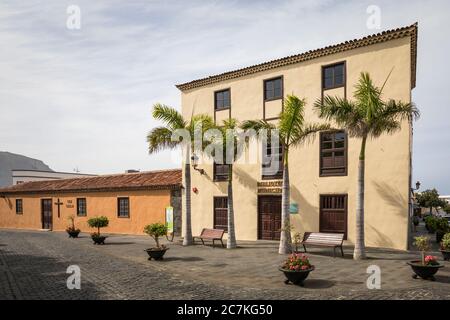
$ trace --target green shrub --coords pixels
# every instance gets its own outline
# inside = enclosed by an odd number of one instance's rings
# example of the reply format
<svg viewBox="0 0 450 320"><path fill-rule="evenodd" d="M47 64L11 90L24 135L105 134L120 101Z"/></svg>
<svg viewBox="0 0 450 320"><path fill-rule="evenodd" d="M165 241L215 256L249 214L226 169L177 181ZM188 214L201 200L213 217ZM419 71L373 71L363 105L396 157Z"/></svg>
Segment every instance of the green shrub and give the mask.
<svg viewBox="0 0 450 320"><path fill-rule="evenodd" d="M435 221L435 230L442 233L446 233L450 231L449 228L448 220L445 218L436 218Z"/></svg>
<svg viewBox="0 0 450 320"><path fill-rule="evenodd" d="M155 223L145 226L144 231L146 233L154 239L156 243L157 248L160 248L159 239L159 237L166 235L168 230L166 225L161 223Z"/></svg>
<svg viewBox="0 0 450 320"><path fill-rule="evenodd" d="M436 227L437 219L435 216L431 215L425 218L425 223L426 227L429 232L434 233L436 231Z"/></svg>
<svg viewBox="0 0 450 320"><path fill-rule="evenodd" d="M105 227L106 227L109 225L109 221L107 217L103 216L99 216L101 217L95 217L88 220L87 222L90 228L97 228L97 235L100 236L100 228Z"/></svg>
<svg viewBox="0 0 450 320"><path fill-rule="evenodd" d="M446 233L443 238L441 244L442 249L447 251L450 250L450 233Z"/></svg>
<svg viewBox="0 0 450 320"><path fill-rule="evenodd" d="M430 240L428 237L424 236L419 236L414 238L415 240L414 244L421 252L422 260L422 264L425 265L425 253L430 247Z"/></svg>

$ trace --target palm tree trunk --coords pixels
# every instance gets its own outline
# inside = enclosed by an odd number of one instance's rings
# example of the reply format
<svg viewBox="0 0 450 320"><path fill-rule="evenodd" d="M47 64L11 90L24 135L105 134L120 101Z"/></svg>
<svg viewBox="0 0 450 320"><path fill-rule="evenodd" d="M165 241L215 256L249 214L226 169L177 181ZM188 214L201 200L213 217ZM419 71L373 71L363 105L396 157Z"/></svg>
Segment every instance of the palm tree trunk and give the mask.
<svg viewBox="0 0 450 320"><path fill-rule="evenodd" d="M282 213L281 211L282 219L282 225L280 239L279 250L279 254L288 254L292 252L291 230L290 227L290 216L289 212L290 202L290 185L289 181L288 158L288 150L285 150L284 159L283 175L282 196Z"/></svg>
<svg viewBox="0 0 450 320"><path fill-rule="evenodd" d="M183 240L183 245L185 246L192 245L193 241L192 236L191 213L191 175L190 158L190 154L189 150L186 150L185 173L185 200L186 198L185 205L186 206L185 213L185 232Z"/></svg>
<svg viewBox="0 0 450 320"><path fill-rule="evenodd" d="M233 165L229 163L228 185L228 195L227 199L228 203L227 204L228 208L227 213L228 215L227 220L228 220L227 224L228 230L227 245L227 249L231 249L236 248L235 228L234 221L234 217L233 194L233 181L232 177L233 173Z"/></svg>
<svg viewBox="0 0 450 320"><path fill-rule="evenodd" d="M362 140L358 169L358 192L357 196L356 217L356 235L354 253L354 260L361 260L366 258L365 247L364 222L364 211L365 177L365 150L366 146L367 136L364 136Z"/></svg>

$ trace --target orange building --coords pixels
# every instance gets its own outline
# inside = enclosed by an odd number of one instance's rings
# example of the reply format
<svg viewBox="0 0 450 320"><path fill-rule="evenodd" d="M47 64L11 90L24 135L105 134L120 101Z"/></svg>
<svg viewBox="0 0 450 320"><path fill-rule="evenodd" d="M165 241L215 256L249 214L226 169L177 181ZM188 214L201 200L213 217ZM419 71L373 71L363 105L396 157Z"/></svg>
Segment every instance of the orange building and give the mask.
<svg viewBox="0 0 450 320"><path fill-rule="evenodd" d="M131 173L81 178L47 181L38 181L25 183L6 188L0 189L0 228L65 230L69 223L69 217L74 215L76 227L83 232L89 232L94 231L86 225L89 218L97 216L106 216L109 220L109 226L101 230L106 233L135 234L143 234L144 225L156 222L165 222L166 207L172 207L174 214L174 226L175 234L179 234L181 230L181 170L163 170L159 171Z"/></svg>

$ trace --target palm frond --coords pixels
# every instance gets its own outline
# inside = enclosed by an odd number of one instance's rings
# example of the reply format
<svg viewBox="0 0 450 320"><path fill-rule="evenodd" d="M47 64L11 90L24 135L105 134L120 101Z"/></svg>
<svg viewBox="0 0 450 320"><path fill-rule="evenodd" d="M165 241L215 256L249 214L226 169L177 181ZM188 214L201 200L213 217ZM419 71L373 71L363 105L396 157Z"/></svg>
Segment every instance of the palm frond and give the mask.
<svg viewBox="0 0 450 320"><path fill-rule="evenodd" d="M203 134L206 131L215 127L214 122L214 120L209 115L205 114L198 114L192 116L187 128L189 132L190 132L192 136L200 127Z"/></svg>
<svg viewBox="0 0 450 320"><path fill-rule="evenodd" d="M410 122L416 120L420 117L420 112L417 108L413 103L403 103L398 101L392 100L387 101L389 102L384 103L382 108L373 120L371 124L369 134L374 137L378 137L384 132L390 134L400 129L402 121L406 120Z"/></svg>
<svg viewBox="0 0 450 320"><path fill-rule="evenodd" d="M294 142L290 138L299 136L304 122L304 112L305 100L297 97L293 95L288 95L284 104L283 112L280 115L279 125L280 137L283 143L288 146Z"/></svg>
<svg viewBox="0 0 450 320"><path fill-rule="evenodd" d="M157 127L152 129L147 136L147 141L149 144L149 154L155 153L164 149L172 149L178 146L181 143L178 141L172 141L172 134L173 132L169 129L165 127Z"/></svg>
<svg viewBox="0 0 450 320"><path fill-rule="evenodd" d="M324 124L312 123L310 124L304 124L304 125L301 130L297 133L295 137L292 137L292 145L295 146L305 142L309 142L313 140L315 138L316 134L322 131L336 130L336 129L331 128L330 124L326 123Z"/></svg>
<svg viewBox="0 0 450 320"><path fill-rule="evenodd" d="M254 130L258 135L261 131L265 130L269 132L272 130L276 129L276 127L274 124L270 123L265 120L246 120L241 124L240 128L245 131L250 130Z"/></svg>
<svg viewBox="0 0 450 320"><path fill-rule="evenodd" d="M186 127L186 123L181 114L175 109L169 106L158 103L153 106L153 116L155 119L163 121L167 127L171 128L172 130L181 129Z"/></svg>
<svg viewBox="0 0 450 320"><path fill-rule="evenodd" d="M381 94L381 90L374 85L372 80L370 76L367 72L362 72L359 80L355 88L356 89L354 95L357 105L360 106L360 111L364 112L364 117L366 122L369 126L372 120L376 115L379 111L382 106Z"/></svg>
<svg viewBox="0 0 450 320"><path fill-rule="evenodd" d="M314 107L318 113L320 118L330 121L334 121L338 127L346 128L351 136L360 136L364 131L365 125L363 112L353 102L341 97L326 96L322 99L316 100Z"/></svg>

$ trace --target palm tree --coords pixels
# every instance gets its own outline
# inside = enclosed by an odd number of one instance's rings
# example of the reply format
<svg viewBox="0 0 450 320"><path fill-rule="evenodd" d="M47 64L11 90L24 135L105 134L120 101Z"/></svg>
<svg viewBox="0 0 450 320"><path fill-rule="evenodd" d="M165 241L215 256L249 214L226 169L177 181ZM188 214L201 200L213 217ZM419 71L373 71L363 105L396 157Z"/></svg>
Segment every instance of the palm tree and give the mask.
<svg viewBox="0 0 450 320"><path fill-rule="evenodd" d="M364 226L364 189L365 167L365 152L367 140L369 138L375 139L386 133L391 134L401 128L401 122L405 120L411 122L420 116L419 110L411 103L405 103L391 99L384 101L382 98L382 93L385 85L390 75L389 75L381 88L376 87L373 83L368 73L362 72L359 81L355 88L354 97L354 101L350 101L344 98L327 96L315 102L315 107L318 111L321 118L334 121L339 126L346 130L351 137L361 138L361 145L358 168L358 191L356 207L356 233L354 253L354 260L365 259Z"/></svg>
<svg viewBox="0 0 450 320"><path fill-rule="evenodd" d="M289 154L290 148L298 146L314 136L318 131L327 130L330 128L328 124L309 124L305 123L304 116L305 100L292 95L288 95L285 101L283 110L279 116L279 120L277 124L270 123L264 120L249 120L244 122L240 128L246 130L253 129L258 135L265 129L270 136L273 130L277 130L279 134L279 139L282 146L283 170L282 201L282 225L279 249L279 254L289 254L292 250L291 242L290 217L289 213L290 201L289 162Z"/></svg>
<svg viewBox="0 0 450 320"><path fill-rule="evenodd" d="M162 104L155 104L153 107L153 117L164 122L165 126L153 128L147 136L147 141L149 144L149 153L152 154L164 149L173 149L181 145L184 147L185 157L185 208L185 233L183 236L183 245L191 245L193 241L192 238L191 212L191 171L190 162L195 150L196 144L194 141L200 134L203 137L204 132L214 126L214 120L209 116L204 114L192 115L189 120L185 119L176 109ZM181 136L184 138L181 141L177 138ZM202 147L205 145L202 142Z"/></svg>
<svg viewBox="0 0 450 320"><path fill-rule="evenodd" d="M218 126L214 129L220 130L220 138L213 138L211 145L214 146L214 150L222 150L222 154L218 155L213 155L216 161L227 165L228 166L227 189L227 227L228 231L227 244L227 248L230 249L236 248L235 226L234 221L233 187L233 166L234 162L238 156L238 138L239 134L237 131L238 127L238 123L236 119L231 118L222 122L222 126ZM217 156L221 157L219 160Z"/></svg>

